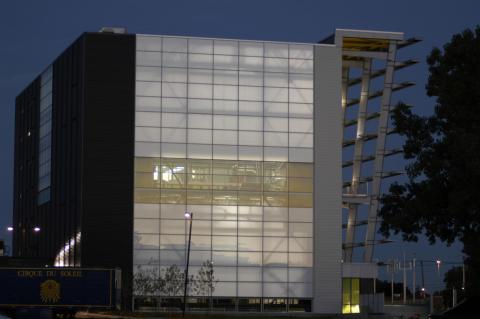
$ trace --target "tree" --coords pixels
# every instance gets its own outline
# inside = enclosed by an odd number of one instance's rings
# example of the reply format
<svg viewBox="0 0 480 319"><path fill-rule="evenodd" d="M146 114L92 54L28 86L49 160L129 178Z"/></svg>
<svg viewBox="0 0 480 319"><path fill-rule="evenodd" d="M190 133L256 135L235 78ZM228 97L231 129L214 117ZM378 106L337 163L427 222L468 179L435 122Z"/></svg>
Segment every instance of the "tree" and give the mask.
<svg viewBox="0 0 480 319"><path fill-rule="evenodd" d="M415 114L404 104L397 105L392 115L392 119L398 131L406 139L403 147L405 159L409 160L406 170L408 181L404 183L393 183L387 194L382 197L382 208L379 215L382 219L380 231L385 236L401 233L405 241L417 241L419 234L425 234L431 243L440 240L449 244L457 240L463 243L463 251L467 257L466 262L470 269L471 278L467 281L466 294L479 295L480 251L480 26L473 31L467 30L453 36L451 40L443 46L443 50L435 47L427 58L430 73L426 87L427 95L436 98L434 113L430 116L422 116Z"/></svg>
<svg viewBox="0 0 480 319"><path fill-rule="evenodd" d="M144 296L154 295L158 291L158 287L157 282L158 275L154 269L150 268L145 268L141 265L137 265L135 270L133 278L133 289L135 295Z"/></svg>
<svg viewBox="0 0 480 319"><path fill-rule="evenodd" d="M193 288L194 286L194 293L199 296L207 296L212 295L215 289L215 286L218 281L215 277L214 274L213 262L207 259L202 265L194 279Z"/></svg>

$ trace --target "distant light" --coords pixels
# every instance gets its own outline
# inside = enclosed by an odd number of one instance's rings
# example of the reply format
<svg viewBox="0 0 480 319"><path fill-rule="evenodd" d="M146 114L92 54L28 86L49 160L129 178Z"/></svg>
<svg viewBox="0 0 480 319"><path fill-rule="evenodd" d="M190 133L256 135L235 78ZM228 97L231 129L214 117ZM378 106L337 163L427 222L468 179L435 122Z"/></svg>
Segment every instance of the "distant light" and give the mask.
<svg viewBox="0 0 480 319"><path fill-rule="evenodd" d="M34 232L39 232L41 230L40 227L37 226L33 228Z"/></svg>
<svg viewBox="0 0 480 319"><path fill-rule="evenodd" d="M8 226L7 229L7 231L11 232L12 231L15 229L11 226Z"/></svg>
<svg viewBox="0 0 480 319"><path fill-rule="evenodd" d="M441 264L441 260L436 260L437 265L440 265Z"/></svg>
<svg viewBox="0 0 480 319"><path fill-rule="evenodd" d="M423 286L421 289L422 292L425 292L425 288Z"/></svg>
<svg viewBox="0 0 480 319"><path fill-rule="evenodd" d="M185 216L186 219L190 219L192 217L190 212L185 212L184 216Z"/></svg>

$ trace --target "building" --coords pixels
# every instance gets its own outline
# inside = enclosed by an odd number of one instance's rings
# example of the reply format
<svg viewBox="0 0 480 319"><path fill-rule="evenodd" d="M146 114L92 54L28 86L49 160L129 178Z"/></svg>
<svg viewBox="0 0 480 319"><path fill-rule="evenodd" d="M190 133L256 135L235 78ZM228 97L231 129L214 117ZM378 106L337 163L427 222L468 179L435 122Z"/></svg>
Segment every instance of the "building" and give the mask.
<svg viewBox="0 0 480 319"><path fill-rule="evenodd" d="M393 85L393 70L414 62L395 62L396 49L415 42L403 39L403 33L348 30L337 30L333 36L317 44L307 44L126 34L124 30L107 28L98 33L84 33L70 46L16 98L13 250L14 256L41 257L60 267L119 267L122 271L123 301L128 308L133 297L144 294L132 288L134 273L163 274L169 266L176 265L182 272L186 261L188 238L191 234L190 273L194 274L207 262L214 269L215 286L208 294L212 308L241 311L310 311L322 313L359 312L359 277L375 277L375 265L371 264L380 181L383 176L383 157L394 153L384 149L391 92L409 84ZM360 171L363 162L375 160L375 171L370 180L363 180ZM375 155L362 157L363 142L378 138ZM369 226L365 242L357 243L353 229L361 224ZM353 264L352 250L364 246L366 264ZM379 117L378 133L365 134L365 121ZM342 247L342 206L348 207L348 222L345 242ZM178 291L157 302L169 308L180 300ZM385 78L379 93L369 90L370 80L381 76ZM370 207L368 222L356 219L359 205ZM382 96L378 111L367 113L367 101ZM351 181L342 185L342 167L353 166ZM358 116L353 120L345 121L348 106L358 105ZM354 145L352 160L342 162L342 148ZM354 140L344 139L344 127L358 127ZM349 88L360 85L359 99L350 98ZM373 59L382 61L384 68L373 69ZM371 180L370 193L362 192L362 185ZM195 308L202 298L192 298L190 307ZM185 211L193 214L191 221L184 218ZM357 78L350 69L362 70Z"/></svg>

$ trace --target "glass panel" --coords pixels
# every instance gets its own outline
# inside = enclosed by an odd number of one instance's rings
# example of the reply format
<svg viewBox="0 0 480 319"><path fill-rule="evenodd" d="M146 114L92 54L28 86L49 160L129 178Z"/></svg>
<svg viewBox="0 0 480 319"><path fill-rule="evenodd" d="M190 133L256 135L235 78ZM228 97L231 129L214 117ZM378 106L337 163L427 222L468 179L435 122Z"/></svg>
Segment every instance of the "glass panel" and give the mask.
<svg viewBox="0 0 480 319"><path fill-rule="evenodd" d="M264 113L265 111L265 116L284 117L288 117L288 105L287 103L273 102L265 102L264 105L265 108Z"/></svg>
<svg viewBox="0 0 480 319"><path fill-rule="evenodd" d="M264 266L271 266L286 267L287 265L287 253L280 253L264 252L263 255L263 260Z"/></svg>
<svg viewBox="0 0 480 319"><path fill-rule="evenodd" d="M238 296L250 297L249 298L241 299L240 298L238 307L240 312L244 311L247 312L261 312L261 298L250 298L253 297L262 297L262 283L248 283L238 283Z"/></svg>
<svg viewBox="0 0 480 319"><path fill-rule="evenodd" d="M282 72L287 73L288 71L288 59L278 58L265 58L264 70L266 71L273 72Z"/></svg>
<svg viewBox="0 0 480 319"><path fill-rule="evenodd" d="M239 121L239 128L240 130L244 130L251 131L251 130L256 131L262 131L263 127L263 118L261 117L241 116L238 117Z"/></svg>
<svg viewBox="0 0 480 319"><path fill-rule="evenodd" d="M240 206L238 208L238 220L260 221L262 220L263 211L261 207Z"/></svg>
<svg viewBox="0 0 480 319"><path fill-rule="evenodd" d="M192 204L211 205L212 195L211 191L210 191L187 190L187 202L188 204Z"/></svg>
<svg viewBox="0 0 480 319"><path fill-rule="evenodd" d="M166 67L181 67L186 68L187 66L187 54L181 53L163 53L163 66Z"/></svg>
<svg viewBox="0 0 480 319"><path fill-rule="evenodd" d="M144 127L136 127L135 130L135 140L138 141L156 142L160 142L160 128Z"/></svg>
<svg viewBox="0 0 480 319"><path fill-rule="evenodd" d="M238 240L238 250L241 251L261 251L262 249L262 237L240 237L239 235Z"/></svg>
<svg viewBox="0 0 480 319"><path fill-rule="evenodd" d="M239 267L238 270L238 280L241 281L253 282L262 280L262 269L258 267Z"/></svg>
<svg viewBox="0 0 480 319"><path fill-rule="evenodd" d="M289 191L292 192L313 192L313 180L310 178L289 178Z"/></svg>
<svg viewBox="0 0 480 319"><path fill-rule="evenodd" d="M162 189L161 194L161 201L162 203L181 204L186 204L185 191L181 190L174 190ZM163 184L162 187L164 187Z"/></svg>
<svg viewBox="0 0 480 319"><path fill-rule="evenodd" d="M204 113L211 114L212 112L212 100L208 99L189 99L188 102L188 109L190 113Z"/></svg>
<svg viewBox="0 0 480 319"><path fill-rule="evenodd" d="M211 159L212 157L212 146L203 144L204 145L198 144L188 144L187 147L187 156L190 158L196 158Z"/></svg>
<svg viewBox="0 0 480 319"><path fill-rule="evenodd" d="M160 216L160 212L159 210L160 206L155 204L147 204L135 203L134 206L134 217L137 218L159 218Z"/></svg>
<svg viewBox="0 0 480 319"><path fill-rule="evenodd" d="M151 51L161 51L162 46L161 45L162 39L161 37L153 36L141 36L137 35L136 38L136 49L138 50Z"/></svg>
<svg viewBox="0 0 480 319"><path fill-rule="evenodd" d="M303 298L312 296L312 284L308 283L293 283L289 284L289 297L301 297Z"/></svg>
<svg viewBox="0 0 480 319"><path fill-rule="evenodd" d="M268 176L264 177L264 190L267 191L280 192L284 192L288 191L288 182L286 177L279 177Z"/></svg>
<svg viewBox="0 0 480 319"><path fill-rule="evenodd" d="M135 115L135 125L138 126L150 126L159 127L160 125L160 113L152 112L136 112Z"/></svg>
<svg viewBox="0 0 480 319"><path fill-rule="evenodd" d="M238 114L238 101L220 100L215 100L213 101L214 113L217 114L229 114L234 115Z"/></svg>
<svg viewBox="0 0 480 319"><path fill-rule="evenodd" d="M237 118L236 116L220 115L214 115L213 118L213 123L214 129L222 129L237 130L238 126Z"/></svg>
<svg viewBox="0 0 480 319"><path fill-rule="evenodd" d="M185 220L170 220L162 219L161 223L160 224L160 233L163 234L173 234L184 235L186 232L186 227L188 226Z"/></svg>
<svg viewBox="0 0 480 319"><path fill-rule="evenodd" d="M287 208L279 207L264 207L264 220L267 221L287 221L288 219L288 210ZM276 226L279 227L281 226Z"/></svg>
<svg viewBox="0 0 480 319"><path fill-rule="evenodd" d="M160 143L137 142L136 142L135 145L135 156L157 157L161 156L160 151Z"/></svg>
<svg viewBox="0 0 480 319"><path fill-rule="evenodd" d="M187 99L183 98L162 98L162 111L165 112L186 112L187 110Z"/></svg>
<svg viewBox="0 0 480 319"><path fill-rule="evenodd" d="M214 70L214 84L219 84L238 85L238 71L218 70Z"/></svg>
<svg viewBox="0 0 480 319"><path fill-rule="evenodd" d="M241 221L239 222L238 223L238 235L241 236L261 236L262 234L262 223L260 222L249 222Z"/></svg>
<svg viewBox="0 0 480 319"><path fill-rule="evenodd" d="M211 217L215 220L237 220L237 207L233 206L213 206L213 217Z"/></svg>
<svg viewBox="0 0 480 319"><path fill-rule="evenodd" d="M136 54L136 65L151 66L161 66L161 61L162 57L160 52L151 52L137 51Z"/></svg>
<svg viewBox="0 0 480 319"><path fill-rule="evenodd" d="M239 71L239 83L240 85L253 86L262 86L263 84L263 78L264 76L262 72L243 71Z"/></svg>
<svg viewBox="0 0 480 319"><path fill-rule="evenodd" d="M162 69L159 67L136 67L136 80L151 81L161 81Z"/></svg>
<svg viewBox="0 0 480 319"><path fill-rule="evenodd" d="M261 102L241 101L239 101L239 114L243 115L262 116L263 114L263 103Z"/></svg>
<svg viewBox="0 0 480 319"><path fill-rule="evenodd" d="M239 86L239 98L240 100L251 101L262 101L263 99L263 88L261 87L247 86Z"/></svg>
<svg viewBox="0 0 480 319"><path fill-rule="evenodd" d="M264 206L275 206L288 207L288 197L286 193L264 193Z"/></svg>
<svg viewBox="0 0 480 319"><path fill-rule="evenodd" d="M197 266L201 266L205 261L210 260L211 260L211 252L209 251L191 251L190 253L190 257L189 261L190 265ZM194 272L194 270L195 269L190 269L193 270L192 272Z"/></svg>
<svg viewBox="0 0 480 319"><path fill-rule="evenodd" d="M214 43L214 53L217 54L237 55L238 53L238 42L236 41L222 40L215 40Z"/></svg>
<svg viewBox="0 0 480 319"><path fill-rule="evenodd" d="M262 71L263 69L263 58L261 57L250 57L240 56L239 59L239 69L241 70L254 71Z"/></svg>
<svg viewBox="0 0 480 319"><path fill-rule="evenodd" d="M223 159L236 160L238 156L237 146L224 146L214 145L213 148L213 158L216 159Z"/></svg>
<svg viewBox="0 0 480 319"><path fill-rule="evenodd" d="M253 42L245 42L241 41L240 43L239 41L239 53L240 55L249 56L263 56L263 43Z"/></svg>
<svg viewBox="0 0 480 319"><path fill-rule="evenodd" d="M220 296L225 297L232 296L236 296L236 283L222 282L216 283L215 289L212 296ZM225 298L221 298L218 300L213 300L213 309L219 309L222 311L235 311L235 301L233 298L229 299Z"/></svg>
<svg viewBox="0 0 480 319"><path fill-rule="evenodd" d="M158 234L160 227L159 220L157 219L135 219L134 222L134 232L137 233L145 233Z"/></svg>
<svg viewBox="0 0 480 319"><path fill-rule="evenodd" d="M242 130L239 134L239 145L246 145L261 146L262 144L263 136L262 132L242 132Z"/></svg>
<svg viewBox="0 0 480 319"><path fill-rule="evenodd" d="M252 191L262 191L262 177L254 176L238 176L239 188L239 190Z"/></svg>
<svg viewBox="0 0 480 319"><path fill-rule="evenodd" d="M187 175L187 187L190 189L212 189L212 176L210 175L188 174ZM209 198L209 202L211 202L211 199L212 195L210 191L208 194L203 194ZM192 192L191 196L195 196Z"/></svg>
<svg viewBox="0 0 480 319"><path fill-rule="evenodd" d="M313 133L313 120L311 119L300 119L290 118L289 121L289 128L290 132L296 132Z"/></svg>
<svg viewBox="0 0 480 319"><path fill-rule="evenodd" d="M213 61L213 55L205 54L189 54L188 59L188 68L193 68L212 69Z"/></svg>
<svg viewBox="0 0 480 319"><path fill-rule="evenodd" d="M212 250L231 251L236 251L237 249L237 237L231 236L213 236L212 239Z"/></svg>
<svg viewBox="0 0 480 319"><path fill-rule="evenodd" d="M237 131L219 130L214 130L213 133L213 144L235 145L239 144L238 143ZM223 124L221 123L216 123L219 124Z"/></svg>
<svg viewBox="0 0 480 319"><path fill-rule="evenodd" d="M157 97L136 97L135 100L135 106L137 111L145 111L160 112L161 108L161 99Z"/></svg>
<svg viewBox="0 0 480 319"><path fill-rule="evenodd" d="M235 221L213 221L212 224L212 230L214 235L223 235L236 236L237 230L237 222Z"/></svg>
<svg viewBox="0 0 480 319"><path fill-rule="evenodd" d="M289 75L290 87L293 88L304 88L313 89L313 74L291 74Z"/></svg>
<svg viewBox="0 0 480 319"><path fill-rule="evenodd" d="M186 155L186 145L184 144L180 144L162 143L161 146L161 152L163 157L185 157Z"/></svg>
<svg viewBox="0 0 480 319"><path fill-rule="evenodd" d="M301 207L308 208L313 207L313 201L312 194L310 193L293 193L289 194L289 206L292 207Z"/></svg>
<svg viewBox="0 0 480 319"><path fill-rule="evenodd" d="M234 176L228 175L229 176L214 175L213 178L213 188L219 190L237 190L238 188L238 176Z"/></svg>
<svg viewBox="0 0 480 319"><path fill-rule="evenodd" d="M188 129L188 141L191 143L207 144L211 144L212 142L212 131L210 130L196 129Z"/></svg>
<svg viewBox="0 0 480 319"><path fill-rule="evenodd" d="M164 265L168 266L175 265L179 265L180 267L185 264L185 257L184 250L160 250L160 265Z"/></svg>
<svg viewBox="0 0 480 319"><path fill-rule="evenodd" d="M289 58L308 59L313 59L313 46L311 45L299 45L295 44L295 45L290 44L289 47L290 51L289 52Z"/></svg>
<svg viewBox="0 0 480 319"><path fill-rule="evenodd" d="M264 222L264 236L269 236L286 237L288 232L288 223L284 222Z"/></svg>
<svg viewBox="0 0 480 319"><path fill-rule="evenodd" d="M154 177L152 173L135 173L135 185L136 187L149 188L160 188L160 182L158 179L154 181Z"/></svg>
<svg viewBox="0 0 480 319"><path fill-rule="evenodd" d="M238 58L237 56L219 55L214 55L214 68L217 69L227 69L234 70L238 69Z"/></svg>
<svg viewBox="0 0 480 319"><path fill-rule="evenodd" d="M304 89L290 88L289 91L289 100L290 102L301 103L313 103L313 90L311 89Z"/></svg>
<svg viewBox="0 0 480 319"><path fill-rule="evenodd" d="M185 38L164 37L163 37L163 51L170 52L187 52L187 41L189 41Z"/></svg>
<svg viewBox="0 0 480 319"><path fill-rule="evenodd" d="M212 127L212 115L196 114L188 114L188 124L189 128L196 128L211 129Z"/></svg>
<svg viewBox="0 0 480 319"><path fill-rule="evenodd" d="M313 230L312 228L312 224L310 223L290 223L289 234L290 237L312 237Z"/></svg>
<svg viewBox="0 0 480 319"><path fill-rule="evenodd" d="M237 257L236 254L238 253L234 252L214 251L212 253L212 258L215 265L216 266L236 266Z"/></svg>
<svg viewBox="0 0 480 319"><path fill-rule="evenodd" d="M290 221L301 222L312 222L313 220L313 209L309 208L290 208L289 211L289 219Z"/></svg>
<svg viewBox="0 0 480 319"><path fill-rule="evenodd" d="M264 76L265 86L272 87L288 87L289 76L288 73L273 73L265 72Z"/></svg>
<svg viewBox="0 0 480 319"><path fill-rule="evenodd" d="M213 52L213 42L212 40L200 39L199 39L192 38L188 39L188 49L190 53L197 53L212 54Z"/></svg>
<svg viewBox="0 0 480 319"><path fill-rule="evenodd" d="M273 43L265 43L265 56L267 57L284 58L288 58L288 46L287 44Z"/></svg>
<svg viewBox="0 0 480 319"><path fill-rule="evenodd" d="M227 85L214 85L214 97L215 99L236 100L238 99L238 88L237 86Z"/></svg>
<svg viewBox="0 0 480 319"><path fill-rule="evenodd" d="M213 74L212 70L198 69L189 69L188 72L188 81L191 83L206 83L211 84L213 81Z"/></svg>
<svg viewBox="0 0 480 319"><path fill-rule="evenodd" d="M187 211L192 212L195 214L195 220L199 219L202 220L210 220L211 218L211 206L209 205L187 205Z"/></svg>
<svg viewBox="0 0 480 319"><path fill-rule="evenodd" d="M263 240L263 249L264 251L283 252L287 252L288 250L288 242L287 238L283 237L265 237Z"/></svg>
<svg viewBox="0 0 480 319"><path fill-rule="evenodd" d="M288 131L288 119L284 118L266 117L265 116L264 123L265 131L281 131L285 132Z"/></svg>
<svg viewBox="0 0 480 319"><path fill-rule="evenodd" d="M199 235L211 235L211 222L209 221L195 220L192 225L192 234Z"/></svg>
<svg viewBox="0 0 480 319"><path fill-rule="evenodd" d="M143 96L161 96L161 84L156 82L142 82L136 81L136 95Z"/></svg>
<svg viewBox="0 0 480 319"><path fill-rule="evenodd" d="M261 147L255 147L239 146L239 159L244 160L256 160L261 161L263 158L263 148Z"/></svg>
<svg viewBox="0 0 480 319"><path fill-rule="evenodd" d="M287 176L287 171L288 165L287 163L277 162L265 162L264 165L264 176Z"/></svg>
<svg viewBox="0 0 480 319"><path fill-rule="evenodd" d="M296 267L312 267L313 265L313 258L312 253L289 253L289 266Z"/></svg>
<svg viewBox="0 0 480 319"><path fill-rule="evenodd" d="M290 268L289 271L289 281L292 282L305 282L309 283L312 281L313 273L311 268Z"/></svg>
<svg viewBox="0 0 480 319"><path fill-rule="evenodd" d="M179 82L186 83L187 81L187 69L181 68L166 68L164 67L162 71L162 77L163 81L168 82Z"/></svg>
<svg viewBox="0 0 480 319"><path fill-rule="evenodd" d="M273 88L265 87L264 90L264 101L281 102L288 102L288 89L284 88Z"/></svg>
<svg viewBox="0 0 480 319"><path fill-rule="evenodd" d="M134 256L133 260L134 264L154 265L158 264L159 260L159 251L157 250L135 250L134 252Z"/></svg>
<svg viewBox="0 0 480 319"><path fill-rule="evenodd" d="M288 134L286 133L278 133L280 132L273 133L265 132L264 135L264 145L267 146L274 146L287 147L288 145Z"/></svg>
<svg viewBox="0 0 480 319"><path fill-rule="evenodd" d="M183 235L161 235L160 238L160 245L161 249L181 250L185 249L186 237Z"/></svg>
<svg viewBox="0 0 480 319"><path fill-rule="evenodd" d="M186 129L165 128L162 128L162 136L161 140L162 142L181 143L185 143L186 141Z"/></svg>
<svg viewBox="0 0 480 319"><path fill-rule="evenodd" d="M187 91L187 89L186 84L178 83L169 83L166 82L162 83L162 95L165 97L186 97Z"/></svg>
<svg viewBox="0 0 480 319"><path fill-rule="evenodd" d="M238 265L241 266L261 266L262 264L262 253L260 252L239 252L238 255Z"/></svg>
<svg viewBox="0 0 480 319"><path fill-rule="evenodd" d="M301 133L290 133L289 136L289 146L292 147L306 147L313 148L313 134Z"/></svg>
<svg viewBox="0 0 480 319"><path fill-rule="evenodd" d="M262 205L262 193L260 192L238 192L239 200L238 204L241 205L259 206Z"/></svg>
<svg viewBox="0 0 480 319"><path fill-rule="evenodd" d="M211 99L212 97L212 86L207 84L189 84L188 87L188 97L191 98Z"/></svg>
<svg viewBox="0 0 480 319"><path fill-rule="evenodd" d="M313 244L313 239L311 238L289 238L289 251L292 252L312 252Z"/></svg>
<svg viewBox="0 0 480 319"><path fill-rule="evenodd" d="M185 206L181 205L162 204L161 207L161 218L164 219L179 219L183 221L185 220L184 214L185 210Z"/></svg>
<svg viewBox="0 0 480 319"><path fill-rule="evenodd" d="M295 59L289 59L289 69L290 73L313 73L313 60Z"/></svg>
<svg viewBox="0 0 480 319"><path fill-rule="evenodd" d="M263 281L266 282L287 282L288 275L287 272L288 268L264 268L263 271Z"/></svg>

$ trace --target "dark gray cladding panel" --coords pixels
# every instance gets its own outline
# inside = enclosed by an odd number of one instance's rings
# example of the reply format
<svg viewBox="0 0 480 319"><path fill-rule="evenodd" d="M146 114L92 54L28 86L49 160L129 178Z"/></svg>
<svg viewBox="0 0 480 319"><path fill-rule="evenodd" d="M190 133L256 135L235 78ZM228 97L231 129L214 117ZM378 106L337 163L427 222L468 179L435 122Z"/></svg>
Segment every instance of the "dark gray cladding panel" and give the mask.
<svg viewBox="0 0 480 319"><path fill-rule="evenodd" d="M133 245L133 180L134 148L135 54L135 35L122 34L89 33L85 35L85 98L83 134L82 201L82 267L118 267L122 269L124 287L131 283ZM131 298L124 294L124 301L128 302Z"/></svg>

